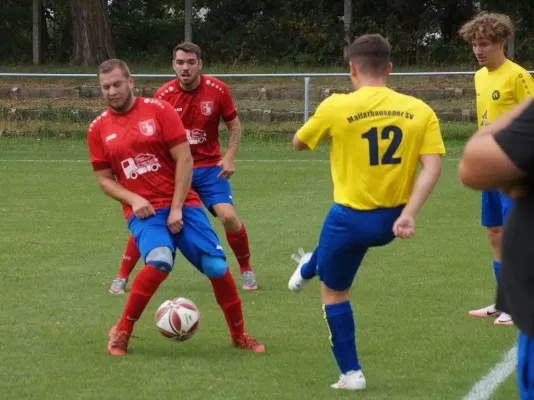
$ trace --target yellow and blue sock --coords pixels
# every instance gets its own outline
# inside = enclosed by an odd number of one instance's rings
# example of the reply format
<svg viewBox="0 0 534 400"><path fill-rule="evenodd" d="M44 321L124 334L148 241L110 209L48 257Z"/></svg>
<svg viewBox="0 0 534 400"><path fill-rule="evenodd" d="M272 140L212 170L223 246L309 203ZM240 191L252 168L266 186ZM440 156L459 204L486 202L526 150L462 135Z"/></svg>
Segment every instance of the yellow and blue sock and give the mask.
<svg viewBox="0 0 534 400"><path fill-rule="evenodd" d="M499 272L501 263L495 260L493 260L493 266L495 277L498 284L499 282Z"/></svg>
<svg viewBox="0 0 534 400"><path fill-rule="evenodd" d="M361 370L357 355L355 337L355 325L354 318L350 302L346 301L341 303L323 305L324 316L328 324L330 332L330 343L332 347L332 351L341 373L344 374L352 370Z"/></svg>
<svg viewBox="0 0 534 400"><path fill-rule="evenodd" d="M317 249L315 249L309 261L302 266L301 270L301 274L302 278L307 279L311 279L317 275Z"/></svg>

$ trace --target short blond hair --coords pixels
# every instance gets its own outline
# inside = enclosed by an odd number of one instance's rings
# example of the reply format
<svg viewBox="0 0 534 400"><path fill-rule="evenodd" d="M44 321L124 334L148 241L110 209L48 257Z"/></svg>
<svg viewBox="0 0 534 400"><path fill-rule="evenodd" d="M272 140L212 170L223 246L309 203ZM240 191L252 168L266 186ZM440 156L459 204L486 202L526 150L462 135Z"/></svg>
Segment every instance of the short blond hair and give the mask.
<svg viewBox="0 0 534 400"><path fill-rule="evenodd" d="M129 68L125 62L119 59L109 59L100 64L98 71L99 75L102 74L106 74L111 72L116 69L120 70L125 78L129 78L131 75Z"/></svg>
<svg viewBox="0 0 534 400"><path fill-rule="evenodd" d="M482 12L476 16L471 20L463 25L459 32L460 36L467 42L472 43L477 37L483 37L490 40L492 43L505 42L513 33L514 28L511 19L507 15L503 14Z"/></svg>

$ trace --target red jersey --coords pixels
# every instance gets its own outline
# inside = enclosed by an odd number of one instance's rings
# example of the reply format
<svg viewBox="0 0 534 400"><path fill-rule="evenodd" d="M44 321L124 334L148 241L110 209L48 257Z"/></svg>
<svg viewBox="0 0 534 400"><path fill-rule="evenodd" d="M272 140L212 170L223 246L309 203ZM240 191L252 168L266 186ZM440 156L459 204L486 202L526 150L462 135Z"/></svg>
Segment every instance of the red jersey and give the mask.
<svg viewBox="0 0 534 400"><path fill-rule="evenodd" d="M89 125L87 138L91 162L95 171L111 169L119 183L128 190L141 196L150 202L156 210L171 205L174 193L176 164L169 150L179 144L187 141L185 130L178 115L168 103L154 99L137 97L134 106L125 114L118 114L108 108ZM183 205L201 206L198 195L191 188ZM122 204L124 214L127 220L134 214L130 205Z"/></svg>
<svg viewBox="0 0 534 400"><path fill-rule="evenodd" d="M181 89L177 78L163 85L153 97L169 102L180 116L186 131L194 161L194 168L206 167L216 165L221 159L221 152L219 140L219 123L221 118L226 122L233 120L238 115L230 92L226 85L218 79L200 74L200 85L193 91L185 91Z"/></svg>

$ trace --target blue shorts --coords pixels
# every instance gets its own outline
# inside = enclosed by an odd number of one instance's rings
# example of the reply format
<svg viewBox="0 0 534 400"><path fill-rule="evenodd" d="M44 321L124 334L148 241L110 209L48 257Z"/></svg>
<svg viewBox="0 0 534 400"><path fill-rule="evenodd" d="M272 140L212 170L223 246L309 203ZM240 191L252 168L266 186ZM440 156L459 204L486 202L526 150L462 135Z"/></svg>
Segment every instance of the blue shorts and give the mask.
<svg viewBox="0 0 534 400"><path fill-rule="evenodd" d="M392 228L395 221L400 215L405 206L364 211L357 210L337 204L333 204L325 220L320 236L317 252L317 268L320 279L328 288L338 291L349 289L352 285L354 278L363 258L369 247L383 246L391 242L395 238Z"/></svg>
<svg viewBox="0 0 534 400"><path fill-rule="evenodd" d="M520 332L518 337L517 356L517 380L518 388L521 400L534 400L534 340L522 332Z"/></svg>
<svg viewBox="0 0 534 400"><path fill-rule="evenodd" d="M174 255L177 247L181 252L185 258L202 273L201 260L204 255L219 257L226 259L224 251L215 232L212 227L204 210L200 207L184 206L182 210L183 216L183 228L178 234L172 234L167 227L167 219L169 214L170 208L165 208L156 210L156 215L145 219L139 219L133 215L128 221L128 227L135 239L136 244L144 261L150 251L158 247L169 247Z"/></svg>
<svg viewBox="0 0 534 400"><path fill-rule="evenodd" d="M481 225L485 227L496 227L503 226L507 216L513 205L513 200L497 191L494 190L490 191L483 191L482 194L481 219Z"/></svg>
<svg viewBox="0 0 534 400"><path fill-rule="evenodd" d="M223 203L233 204L232 194L229 179L221 177L217 178L217 176L223 169L215 165L210 167L196 168L193 169L192 185L193 190L197 192L202 202L212 215L216 216L212 206Z"/></svg>

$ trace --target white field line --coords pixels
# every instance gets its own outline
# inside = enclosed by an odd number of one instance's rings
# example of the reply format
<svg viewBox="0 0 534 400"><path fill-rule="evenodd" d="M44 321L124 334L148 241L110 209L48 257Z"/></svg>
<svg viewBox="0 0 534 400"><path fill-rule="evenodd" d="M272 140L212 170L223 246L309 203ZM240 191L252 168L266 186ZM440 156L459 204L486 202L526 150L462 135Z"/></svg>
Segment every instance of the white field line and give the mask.
<svg viewBox="0 0 534 400"><path fill-rule="evenodd" d="M471 388L470 392L465 395L461 400L488 400L491 396L506 379L512 374L516 367L517 353L517 349L514 345L505 355L504 358L491 369Z"/></svg>
<svg viewBox="0 0 534 400"><path fill-rule="evenodd" d="M239 159L235 161L238 163L307 163L328 163L330 160L319 159L315 160L307 159L244 159ZM8 159L0 159L0 162L7 163L88 163L89 165L89 160L75 159ZM443 160L459 161L459 158L446 158Z"/></svg>

